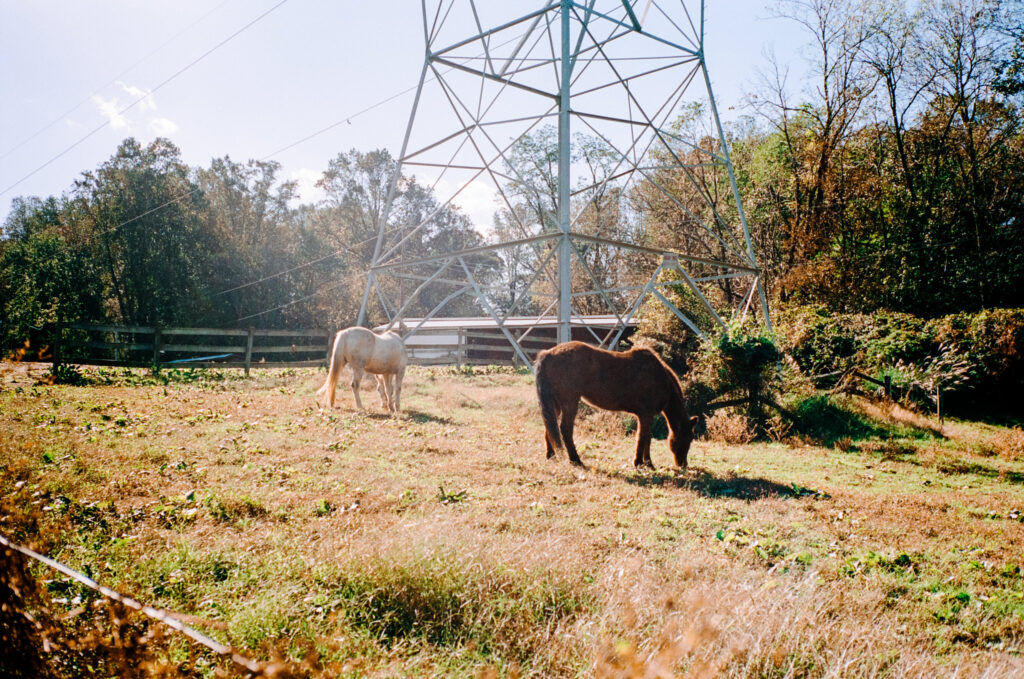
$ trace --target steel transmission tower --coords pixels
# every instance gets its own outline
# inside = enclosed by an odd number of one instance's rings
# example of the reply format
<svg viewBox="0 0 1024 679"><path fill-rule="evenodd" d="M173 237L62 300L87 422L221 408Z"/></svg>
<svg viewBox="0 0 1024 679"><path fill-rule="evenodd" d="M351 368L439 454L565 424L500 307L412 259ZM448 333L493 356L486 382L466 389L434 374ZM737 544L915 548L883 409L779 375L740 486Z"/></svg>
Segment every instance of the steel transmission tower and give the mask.
<svg viewBox="0 0 1024 679"><path fill-rule="evenodd" d="M392 185L389 189L358 321L365 325L370 304L377 304L395 325L427 286L449 286L451 291L427 313L421 325L459 295L475 296L482 311L491 316L527 365L532 363L504 324L511 315L529 310L538 318L557 316L557 341L570 340L575 299L614 317L616 329L596 340L613 347L645 299L653 295L696 334L724 325L725 312L745 315L754 305L767 325L768 307L704 57L704 0L560 0L498 3L475 0L422 0L425 60ZM407 258L404 248L429 229L442 208L466 204L471 195L491 195L506 228L487 245L425 257ZM687 252L631 241L628 234L641 233L652 202L659 204L659 220L685 225L713 247ZM441 207L418 221L399 224L392 208L402 175L430 177ZM480 272L522 256L532 263L500 300ZM710 132L696 140L671 125L682 105L699 100L710 117ZM531 136L557 141L557 148L533 149L532 166L516 149ZM709 299L708 286L728 280L734 292L732 303ZM668 285L685 290L694 308L680 308L665 295ZM494 224L476 224L485 233ZM710 174L721 180L709 187Z"/></svg>

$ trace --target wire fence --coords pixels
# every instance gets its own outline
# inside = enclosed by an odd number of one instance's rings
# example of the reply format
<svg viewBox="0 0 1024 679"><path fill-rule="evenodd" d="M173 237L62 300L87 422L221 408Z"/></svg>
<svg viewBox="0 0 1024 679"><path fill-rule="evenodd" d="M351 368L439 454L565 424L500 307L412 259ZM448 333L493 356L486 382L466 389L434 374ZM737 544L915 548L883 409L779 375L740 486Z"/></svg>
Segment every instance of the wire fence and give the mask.
<svg viewBox="0 0 1024 679"><path fill-rule="evenodd" d="M14 542L0 533L0 631L0 672L6 676L50 676L52 672L43 670L48 666L53 670L52 656L67 650L79 655L101 647L106 647L100 655L105 656L118 676L135 676L138 669L134 664L153 664L152 658L147 659L147 641L158 639L160 635L136 636L133 641L130 633L125 632L125 613L134 611L184 636L207 649L248 676L262 677L291 675L288 666L279 661L265 662L256 661L213 639L180 620L178 614L155 608L98 583L91 577L55 560ZM82 634L80 639L62 641L61 623L86 612L81 607L55 619L40 595L40 588L30 573L25 559L30 559L70 578L112 603L111 618L119 633L112 635Z"/></svg>

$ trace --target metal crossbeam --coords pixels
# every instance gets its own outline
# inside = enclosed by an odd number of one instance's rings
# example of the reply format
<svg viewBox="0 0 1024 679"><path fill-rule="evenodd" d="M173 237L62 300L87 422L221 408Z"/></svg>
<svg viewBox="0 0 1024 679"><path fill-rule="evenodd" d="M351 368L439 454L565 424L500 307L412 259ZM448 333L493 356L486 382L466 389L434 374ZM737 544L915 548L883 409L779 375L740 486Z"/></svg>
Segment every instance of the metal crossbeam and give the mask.
<svg viewBox="0 0 1024 679"><path fill-rule="evenodd" d="M647 298L657 299L697 335L724 327L727 315L746 318L758 297L762 321L768 324L768 308L754 249L704 57L704 0L683 0L669 7L651 0L640 11L634 0L540 0L537 9L519 15L505 3L485 3L478 0L421 0L426 55L392 185L388 191L359 317L366 324L373 290L394 325L413 309L424 291L440 286L456 286L411 332L415 331L461 294L473 295L481 312L491 317L527 365L526 353L503 324L516 312L533 313L551 299L543 314L556 310L558 341L566 341L583 308L601 307L617 324L603 337L590 330L599 344L615 347ZM407 259L400 253L425 235L479 184L491 191L504 216L502 222L520 237ZM616 236L643 226L644 206L626 198L643 187L706 240L700 251L684 251ZM455 185L417 224L393 225L397 185L406 166L434 175L432 189ZM667 123L701 79L717 137L714 144L686 139ZM553 168L518 165L516 145L547 121L555 122L556 147L550 150ZM574 125L603 147L604 160L590 166L590 175L582 182L583 161L575 144ZM736 278L746 291L735 310L716 305L708 287ZM418 281L414 291L392 312L380 286L383 277ZM683 284L711 327L703 328L660 290ZM701 178L708 172L728 176L730 205L724 211ZM488 265L507 265L512 281L498 294L489 286ZM687 199L680 198L675 187L685 187ZM657 280L667 270L674 281ZM724 251L720 260L703 254ZM475 224L484 233L493 225ZM479 263L472 271L466 259Z"/></svg>

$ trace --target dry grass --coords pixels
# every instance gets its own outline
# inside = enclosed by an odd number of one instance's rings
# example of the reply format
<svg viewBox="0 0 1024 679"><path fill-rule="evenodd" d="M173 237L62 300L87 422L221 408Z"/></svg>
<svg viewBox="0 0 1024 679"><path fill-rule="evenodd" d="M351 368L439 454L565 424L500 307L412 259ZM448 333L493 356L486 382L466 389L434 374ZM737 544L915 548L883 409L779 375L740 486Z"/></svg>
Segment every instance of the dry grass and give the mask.
<svg viewBox="0 0 1024 679"><path fill-rule="evenodd" d="M253 378L182 372L157 383L141 374L105 374L86 386L33 386L33 379L0 369L0 494L39 515L36 525L9 507L0 528L138 599L189 615L202 630L266 660L278 653L307 662L300 674L332 676L637 677L845 677L1018 676L1024 669L1024 576L1024 463L1012 454L989 455L980 445L998 435L1013 441L1014 431L959 423L956 437L866 439L835 447L695 442L689 471L633 471L633 442L616 414L588 413L581 418L577 439L587 470L544 459L542 429L529 376L494 370L455 375L441 370L415 370L407 377L402 418L387 418L370 396L368 414L353 413L350 393L339 392L340 409L322 413L312 401L322 371L254 372ZM165 668L189 659L192 674L212 675L218 663L178 640L156 649ZM78 605L61 578L41 572L57 616ZM666 443L654 442L654 463L669 465Z"/></svg>
<svg viewBox="0 0 1024 679"><path fill-rule="evenodd" d="M720 411L713 414L706 419L705 439L718 443L746 445L755 439L756 433L748 418L742 414ZM780 439L786 434L782 434Z"/></svg>
<svg viewBox="0 0 1024 679"><path fill-rule="evenodd" d="M1009 461L1017 461L1024 458L1024 431L1020 428L1012 428L993 433L989 439L981 444L983 454L993 454Z"/></svg>

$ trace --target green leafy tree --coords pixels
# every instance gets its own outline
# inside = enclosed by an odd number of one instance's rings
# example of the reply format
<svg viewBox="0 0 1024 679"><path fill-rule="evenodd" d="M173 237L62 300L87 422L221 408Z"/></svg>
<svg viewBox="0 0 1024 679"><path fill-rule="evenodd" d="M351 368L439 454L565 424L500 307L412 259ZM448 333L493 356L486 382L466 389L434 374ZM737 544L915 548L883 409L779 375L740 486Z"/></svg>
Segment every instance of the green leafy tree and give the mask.
<svg viewBox="0 0 1024 679"><path fill-rule="evenodd" d="M357 316L368 270L372 262L390 190L399 165L386 150L363 152L352 150L333 158L317 185L327 196L310 216L311 230L337 255L330 259L337 281L329 294L316 302L324 314L339 324L352 324ZM394 184L383 246L396 245L393 260L406 260L446 253L479 245L484 241L466 216L453 206L441 204L432 190L412 177L401 176ZM453 291L451 285L436 281L421 290L405 315L425 314ZM393 303L401 305L419 284L417 280L390 279L384 276L377 278ZM484 282L490 281L497 263L478 256L467 262ZM446 307L449 314L474 314L479 312L468 297L461 297ZM374 316L383 318L383 310L378 308ZM426 265L423 275L434 272Z"/></svg>
<svg viewBox="0 0 1024 679"><path fill-rule="evenodd" d="M76 183L74 191L74 219L83 221L104 272L104 282L114 303L113 319L131 325L192 323L210 309L202 274L209 269L205 260L212 247L203 228L204 199L199 187L192 181L190 168L181 161L179 149L166 139L158 139L145 147L129 137L118 148L115 154L94 172L87 172Z"/></svg>
<svg viewBox="0 0 1024 679"><path fill-rule="evenodd" d="M37 345L30 348L37 358L57 323L81 320L103 321L105 317L103 287L98 268L87 242L75 235L64 220L67 206L55 198L44 199L15 199L13 209L3 227L4 238L0 243L0 317L3 321L1 330L4 353L20 348L32 337L38 338Z"/></svg>
<svg viewBox="0 0 1024 679"><path fill-rule="evenodd" d="M294 299L306 295L314 282L304 272L268 277L290 269L316 256L304 247L308 241L301 232L303 223L290 206L296 195L296 183L279 180L280 165L276 162L252 161L242 164L225 157L212 160L209 168L196 171L197 182L204 196L203 229L206 238L213 248L205 264L204 278L210 294L211 318L218 324L252 324L262 326L278 326L292 320L303 326L310 324L313 319L302 317L302 305L281 306ZM271 309L275 311L241 321L244 317Z"/></svg>

